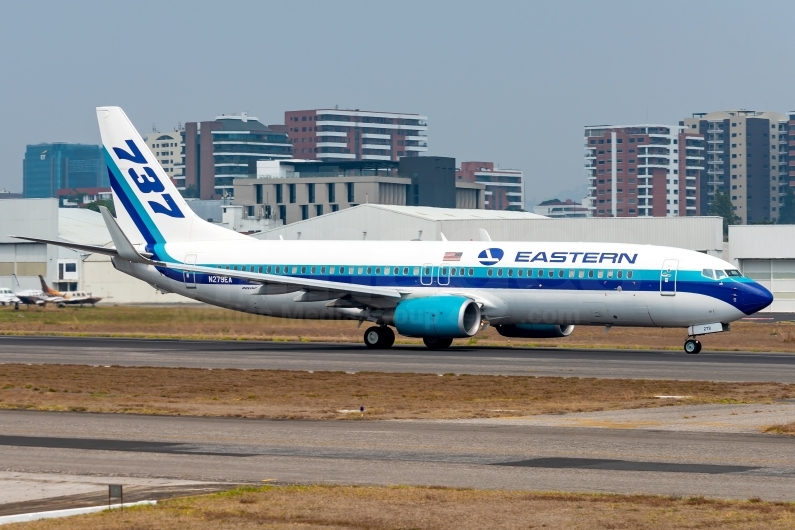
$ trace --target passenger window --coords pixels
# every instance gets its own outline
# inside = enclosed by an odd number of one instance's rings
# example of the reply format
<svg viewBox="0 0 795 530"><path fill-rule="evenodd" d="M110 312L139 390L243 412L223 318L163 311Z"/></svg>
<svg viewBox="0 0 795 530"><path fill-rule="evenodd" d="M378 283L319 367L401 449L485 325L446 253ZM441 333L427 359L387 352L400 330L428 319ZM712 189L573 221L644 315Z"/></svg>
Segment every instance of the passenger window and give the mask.
<svg viewBox="0 0 795 530"><path fill-rule="evenodd" d="M404 267L403 272L404 275L408 275L408 268L406 267ZM416 275L416 272L415 273Z"/></svg>
<svg viewBox="0 0 795 530"><path fill-rule="evenodd" d="M329 273L332 274L336 273L335 272L335 267L330 267L329 269Z"/></svg>
<svg viewBox="0 0 795 530"><path fill-rule="evenodd" d="M460 269L459 270L459 276L465 276L466 271L464 270L466 269L462 268Z"/></svg>
<svg viewBox="0 0 795 530"><path fill-rule="evenodd" d="M616 273L617 278L621 279L622 277L622 271L618 270L620 271L617 271L617 275Z"/></svg>
<svg viewBox="0 0 795 530"><path fill-rule="evenodd" d="M518 269L517 272L517 276L522 277L523 275L523 269Z"/></svg>
<svg viewBox="0 0 795 530"><path fill-rule="evenodd" d="M633 277L633 271L629 270L631 271L627 271L627 278L630 279Z"/></svg>
<svg viewBox="0 0 795 530"><path fill-rule="evenodd" d="M504 275L503 274L503 270L502 269L498 269L497 271L497 275L500 276Z"/></svg>
<svg viewBox="0 0 795 530"><path fill-rule="evenodd" d="M702 276L706 277L707 278L714 279L714 274L712 269L703 269L702 272Z"/></svg>
<svg viewBox="0 0 795 530"><path fill-rule="evenodd" d="M394 269L394 273L395 275L399 275L400 273L400 269L399 267L395 267Z"/></svg>
<svg viewBox="0 0 795 530"><path fill-rule="evenodd" d="M613 272L614 271L610 270L608 271L607 272L607 278L609 279L613 277Z"/></svg>
<svg viewBox="0 0 795 530"><path fill-rule="evenodd" d="M513 275L513 269L508 269L507 271L507 275L512 277Z"/></svg>
<svg viewBox="0 0 795 530"><path fill-rule="evenodd" d="M364 270L364 268L363 267L359 267L358 270L358 274L363 274Z"/></svg>
<svg viewBox="0 0 795 530"><path fill-rule="evenodd" d="M564 276L564 271L562 270L558 270L558 276L559 278L563 278Z"/></svg>
<svg viewBox="0 0 795 530"><path fill-rule="evenodd" d="M544 276L544 270L542 269L538 271L538 277L540 278Z"/></svg>
<svg viewBox="0 0 795 530"><path fill-rule="evenodd" d="M391 268L389 267L384 267L384 273L385 275L389 275L391 272Z"/></svg>
<svg viewBox="0 0 795 530"><path fill-rule="evenodd" d="M431 273L431 268L429 267L425 267L424 272L425 275L430 275Z"/></svg>
<svg viewBox="0 0 795 530"><path fill-rule="evenodd" d="M380 274L381 271L380 267L376 267L376 274ZM370 268L368 268L368 275L370 272Z"/></svg>
<svg viewBox="0 0 795 530"><path fill-rule="evenodd" d="M301 268L301 274L305 274L306 272L306 268L307 267L303 266Z"/></svg>
<svg viewBox="0 0 795 530"><path fill-rule="evenodd" d="M469 270L469 276L473 276L474 274L474 270L475 269L471 268Z"/></svg>
<svg viewBox="0 0 795 530"><path fill-rule="evenodd" d="M574 278L575 276L575 271L573 270L569 270L568 275L569 278Z"/></svg>
<svg viewBox="0 0 795 530"><path fill-rule="evenodd" d="M344 267L340 267L339 272L341 274L345 274L346 270L346 267L342 266Z"/></svg>
<svg viewBox="0 0 795 530"><path fill-rule="evenodd" d="M311 267L311 273L314 274L316 273L316 267L312 266L314 267Z"/></svg>
<svg viewBox="0 0 795 530"><path fill-rule="evenodd" d="M456 276L457 274L457 269L453 268L451 270L451 274L452 276Z"/></svg>
<svg viewBox="0 0 795 530"><path fill-rule="evenodd" d="M420 268L418 267L414 267L413 272L413 273L415 276L419 274Z"/></svg>
<svg viewBox="0 0 795 530"><path fill-rule="evenodd" d="M597 277L600 278L602 278L604 276L604 272L603 270L599 270L597 273Z"/></svg>
<svg viewBox="0 0 795 530"><path fill-rule="evenodd" d="M372 273L372 267L367 267L367 273L368 275Z"/></svg>
<svg viewBox="0 0 795 530"><path fill-rule="evenodd" d="M293 266L292 269L292 274L296 274L298 269L296 266Z"/></svg>
<svg viewBox="0 0 795 530"><path fill-rule="evenodd" d="M447 276L448 274L448 267L442 267L441 271L441 275L443 276Z"/></svg>
<svg viewBox="0 0 795 530"><path fill-rule="evenodd" d="M580 278L584 278L584 274L585 275L583 270L579 270L579 272L578 277Z"/></svg>
<svg viewBox="0 0 795 530"><path fill-rule="evenodd" d="M588 272L588 276L589 278L593 278L594 276L594 272L593 270L589 270Z"/></svg>
<svg viewBox="0 0 795 530"><path fill-rule="evenodd" d="M553 276L554 278L554 270L549 270L548 273L548 277L552 278Z"/></svg>
<svg viewBox="0 0 795 530"><path fill-rule="evenodd" d="M266 270L266 273L271 273L271 266L267 266L265 270Z"/></svg>
<svg viewBox="0 0 795 530"><path fill-rule="evenodd" d="M487 275L490 276L494 275L493 274L493 269L488 269L487 271Z"/></svg>
<svg viewBox="0 0 795 530"><path fill-rule="evenodd" d="M721 270L715 270L715 276L717 280L720 280L726 277L726 274Z"/></svg>
<svg viewBox="0 0 795 530"><path fill-rule="evenodd" d="M320 270L321 274L325 274L326 271L326 267L324 265Z"/></svg>

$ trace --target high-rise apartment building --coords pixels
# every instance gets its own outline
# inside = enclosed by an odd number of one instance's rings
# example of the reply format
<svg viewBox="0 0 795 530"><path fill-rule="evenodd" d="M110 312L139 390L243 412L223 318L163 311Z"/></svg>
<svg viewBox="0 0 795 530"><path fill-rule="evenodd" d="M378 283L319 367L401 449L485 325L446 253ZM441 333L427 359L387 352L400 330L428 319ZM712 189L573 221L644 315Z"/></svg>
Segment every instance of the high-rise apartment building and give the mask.
<svg viewBox="0 0 795 530"><path fill-rule="evenodd" d="M427 151L427 117L415 114L333 109L315 109L285 112L285 125L292 144L292 157L299 159L342 160L389 160L396 161L400 158L417 156Z"/></svg>
<svg viewBox="0 0 795 530"><path fill-rule="evenodd" d="M717 189L730 196L736 214L746 223L776 221L789 182L788 156L789 152L788 137L788 116L774 112L761 112L742 110L732 110L707 113L697 113L682 122L686 129L703 135L706 140L706 177L701 180L701 210L707 212Z"/></svg>
<svg viewBox="0 0 795 530"><path fill-rule="evenodd" d="M681 126L646 124L642 125L616 126L602 125L585 127L585 165L591 196L591 209L595 217L627 217L644 216L667 217L700 215L699 186L704 159L704 136Z"/></svg>
<svg viewBox="0 0 795 530"><path fill-rule="evenodd" d="M23 164L23 197L28 198L45 198L56 197L59 189L97 188L109 188L109 181L100 146L96 145L57 143L27 145Z"/></svg>
<svg viewBox="0 0 795 530"><path fill-rule="evenodd" d="M471 161L461 163L461 167L456 170L456 181L485 184L485 209L498 210L524 210L524 192L523 173L519 170L495 168L494 162L479 162Z"/></svg>
<svg viewBox="0 0 795 530"><path fill-rule="evenodd" d="M287 159L292 157L292 146L288 141L287 134L270 128L244 113L218 116L214 121L196 122L187 122L182 135L184 146L184 166L175 164L175 170L182 170L184 177L183 185L186 190L196 190L190 195L196 195L202 199L211 199L234 195L233 179L241 177L246 177L249 171L249 165L261 160Z"/></svg>
<svg viewBox="0 0 795 530"><path fill-rule="evenodd" d="M183 160L182 135L182 131L174 131L165 133L156 132L147 134L144 139L147 145L153 153L165 172L172 180L178 189L184 189L184 164Z"/></svg>

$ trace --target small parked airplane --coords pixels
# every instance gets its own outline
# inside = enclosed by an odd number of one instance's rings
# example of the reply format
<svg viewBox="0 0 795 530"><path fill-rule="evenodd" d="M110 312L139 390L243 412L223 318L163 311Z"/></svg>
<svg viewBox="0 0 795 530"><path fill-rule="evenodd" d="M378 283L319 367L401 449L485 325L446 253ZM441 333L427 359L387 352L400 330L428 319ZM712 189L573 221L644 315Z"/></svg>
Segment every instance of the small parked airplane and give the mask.
<svg viewBox="0 0 795 530"><path fill-rule="evenodd" d="M20 299L15 295L11 289L7 288L0 288L0 305L4 306L7 304L15 304L20 303Z"/></svg>
<svg viewBox="0 0 795 530"><path fill-rule="evenodd" d="M83 291L75 291L64 293L55 290L48 286L42 275L39 276L43 292L47 295L53 297L58 297L62 298L62 303L68 305L80 305L81 307L85 304L90 304L93 306L103 298L91 296L93 294Z"/></svg>
<svg viewBox="0 0 795 530"><path fill-rule="evenodd" d="M26 237L22 239L110 255L115 268L161 290L248 313L303 319L349 319L376 324L363 333L367 348L389 348L395 341L394 327L401 335L422 338L429 348L447 348L455 338L472 337L490 324L503 336L535 338L568 336L577 325L687 328L684 351L697 354L702 347L696 336L729 330L729 323L770 306L773 295L727 262L715 257L679 248L605 243L458 241L271 241L255 239L206 222L193 213L120 107L98 107L97 113L117 219L106 209L99 207L116 248L112 249Z"/></svg>
<svg viewBox="0 0 795 530"><path fill-rule="evenodd" d="M44 292L39 290L29 289L23 290L16 275L17 274L11 274L18 288L13 290L15 296L19 298L19 302L29 306L32 305L44 305L49 302L58 305L63 303L63 297L49 295Z"/></svg>

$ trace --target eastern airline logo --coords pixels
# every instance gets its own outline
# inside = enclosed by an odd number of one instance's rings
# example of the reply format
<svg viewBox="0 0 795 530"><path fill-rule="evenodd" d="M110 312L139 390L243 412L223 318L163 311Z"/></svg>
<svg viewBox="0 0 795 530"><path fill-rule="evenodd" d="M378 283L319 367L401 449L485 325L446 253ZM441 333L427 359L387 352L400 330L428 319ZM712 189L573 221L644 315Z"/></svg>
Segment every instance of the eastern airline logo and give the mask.
<svg viewBox="0 0 795 530"><path fill-rule="evenodd" d="M488 266L496 264L503 258L504 254L503 250L498 248L490 248L482 251L478 256L479 261L482 265L486 265Z"/></svg>
<svg viewBox="0 0 795 530"><path fill-rule="evenodd" d="M119 160L127 160L141 166L142 173L133 167L128 170L128 174L139 190L143 194L157 193L162 198L166 205L159 202L153 201L147 201L153 212L158 213L177 218L184 218L184 215L177 206L174 200L169 193L162 193L165 189L164 185L157 176L152 168L143 164L147 164L146 159L133 140L125 140L129 151L116 147L113 150Z"/></svg>

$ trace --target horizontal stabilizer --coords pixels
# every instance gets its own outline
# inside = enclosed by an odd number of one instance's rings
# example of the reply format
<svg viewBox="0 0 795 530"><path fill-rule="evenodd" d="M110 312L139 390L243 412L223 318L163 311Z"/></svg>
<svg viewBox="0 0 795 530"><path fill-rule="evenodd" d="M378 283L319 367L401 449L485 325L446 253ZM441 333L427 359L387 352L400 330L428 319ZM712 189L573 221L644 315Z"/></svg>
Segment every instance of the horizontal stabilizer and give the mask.
<svg viewBox="0 0 795 530"><path fill-rule="evenodd" d="M19 236L8 236L18 239L64 247L79 251L102 254L112 256L117 256L119 255L116 249L96 246L88 245L84 245L68 242L67 242Z"/></svg>

